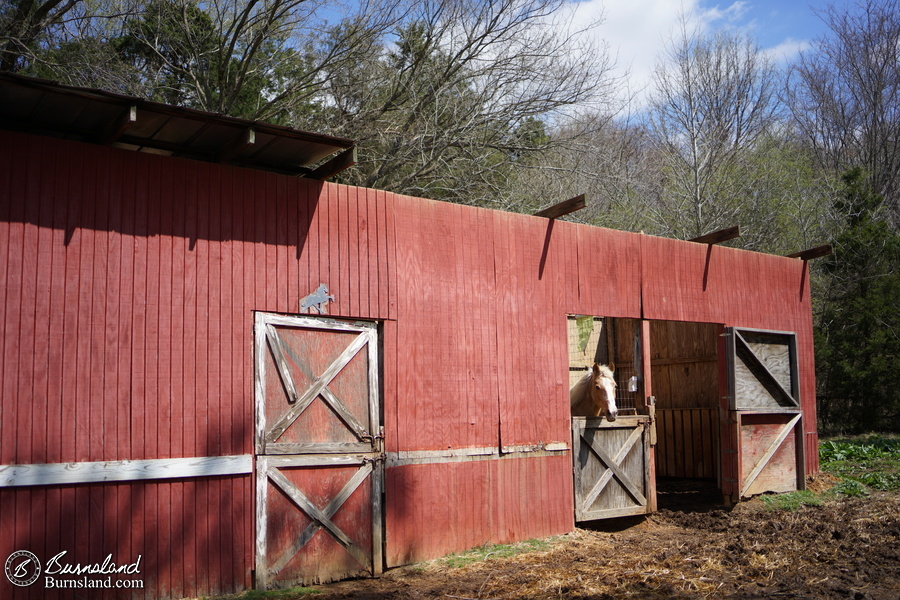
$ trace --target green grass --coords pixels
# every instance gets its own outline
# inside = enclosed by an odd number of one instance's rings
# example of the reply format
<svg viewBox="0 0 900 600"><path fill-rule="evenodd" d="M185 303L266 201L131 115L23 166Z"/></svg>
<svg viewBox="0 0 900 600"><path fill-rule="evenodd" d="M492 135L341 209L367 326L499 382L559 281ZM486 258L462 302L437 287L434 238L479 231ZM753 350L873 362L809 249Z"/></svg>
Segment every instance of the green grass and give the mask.
<svg viewBox="0 0 900 600"><path fill-rule="evenodd" d="M493 558L498 558L514 556L523 553L548 549L551 545L551 541L546 539L533 539L514 544L485 545L461 553L455 554L439 559L441 565L451 568L459 568L471 564L484 561Z"/></svg>
<svg viewBox="0 0 900 600"><path fill-rule="evenodd" d="M773 495L762 496L762 500L767 510L782 510L793 511L798 509L802 506L819 506L825 503L826 498L821 494L817 494L808 490L797 491Z"/></svg>

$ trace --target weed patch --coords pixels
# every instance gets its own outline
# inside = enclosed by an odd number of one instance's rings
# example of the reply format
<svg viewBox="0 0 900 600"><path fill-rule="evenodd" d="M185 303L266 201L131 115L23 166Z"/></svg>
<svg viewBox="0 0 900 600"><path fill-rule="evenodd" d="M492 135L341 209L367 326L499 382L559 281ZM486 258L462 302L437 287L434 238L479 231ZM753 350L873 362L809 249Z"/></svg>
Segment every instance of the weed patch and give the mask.
<svg viewBox="0 0 900 600"><path fill-rule="evenodd" d="M842 482L834 489L835 493L855 497L867 495L870 489L880 491L894 491L900 489L900 437L871 435L858 438L828 440L820 443L820 466L821 470L841 478Z"/></svg>
<svg viewBox="0 0 900 600"><path fill-rule="evenodd" d="M468 551L451 555L439 560L442 565L451 568L457 568L495 558L505 558L524 553L549 549L553 543L547 539L532 539L520 543L512 544L486 545Z"/></svg>
<svg viewBox="0 0 900 600"><path fill-rule="evenodd" d="M782 510L793 511L798 509L803 506L821 506L825 501L824 495L815 493L808 490L801 490L795 492L773 495L762 496L762 500L764 505L767 510Z"/></svg>

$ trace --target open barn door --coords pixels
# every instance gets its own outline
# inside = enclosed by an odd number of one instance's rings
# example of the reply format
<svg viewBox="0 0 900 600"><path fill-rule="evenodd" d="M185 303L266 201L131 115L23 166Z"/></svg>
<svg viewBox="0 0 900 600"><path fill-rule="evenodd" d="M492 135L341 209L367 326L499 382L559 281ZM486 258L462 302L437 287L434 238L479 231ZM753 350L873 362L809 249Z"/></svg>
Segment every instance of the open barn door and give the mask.
<svg viewBox="0 0 900 600"><path fill-rule="evenodd" d="M802 431L802 415L800 407L796 338L793 333L734 328L727 328L726 333L726 359L729 393L729 417L723 437L731 442L723 445L723 464L731 475L724 478L723 493L735 501L765 492L786 492L804 488L805 482Z"/></svg>
<svg viewBox="0 0 900 600"><path fill-rule="evenodd" d="M572 425L575 520L586 521L649 513L656 509L655 484L651 471L651 446L654 442L655 426L651 407L642 401L644 394L643 327L640 320L573 315L568 317L570 387L590 371L593 364L615 364L617 419L611 422L606 419L572 416Z"/></svg>
<svg viewBox="0 0 900 600"><path fill-rule="evenodd" d="M355 322L351 323L322 318L287 316L257 313L255 327L256 470L256 588L263 589L329 581L354 576L379 574L382 567L382 529L383 447L380 424L377 327L374 323Z"/></svg>

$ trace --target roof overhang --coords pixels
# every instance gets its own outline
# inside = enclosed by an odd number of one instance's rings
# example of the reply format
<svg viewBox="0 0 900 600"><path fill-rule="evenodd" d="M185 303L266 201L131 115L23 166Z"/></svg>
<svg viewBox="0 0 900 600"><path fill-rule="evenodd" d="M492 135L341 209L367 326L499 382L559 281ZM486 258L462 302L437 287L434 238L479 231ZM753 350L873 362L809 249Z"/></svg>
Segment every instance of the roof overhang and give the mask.
<svg viewBox="0 0 900 600"><path fill-rule="evenodd" d="M67 86L50 81L0 72L0 128L162 155L173 156L321 179L325 179L355 163L355 141L305 132L285 127L172 106L100 90Z"/></svg>

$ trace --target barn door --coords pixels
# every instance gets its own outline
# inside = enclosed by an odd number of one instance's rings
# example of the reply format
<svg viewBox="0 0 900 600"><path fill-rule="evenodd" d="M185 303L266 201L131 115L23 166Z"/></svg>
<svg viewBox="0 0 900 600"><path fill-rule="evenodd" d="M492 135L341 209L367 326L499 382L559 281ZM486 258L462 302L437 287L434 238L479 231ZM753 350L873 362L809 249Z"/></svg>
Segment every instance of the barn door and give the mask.
<svg viewBox="0 0 900 600"><path fill-rule="evenodd" d="M375 323L347 323L323 318L295 317L258 313L255 322L256 472L256 588L263 589L329 581L354 576L380 574L382 563L381 491L383 486L383 448L378 397L377 330Z"/></svg>
<svg viewBox="0 0 900 600"><path fill-rule="evenodd" d="M576 521L585 521L649 513L653 503L649 497L653 488L650 484L649 441L650 419L647 415L619 417L615 422L592 418L573 417L573 448Z"/></svg>
<svg viewBox="0 0 900 600"><path fill-rule="evenodd" d="M728 374L729 400L728 438L733 448L723 456L723 463L729 460L732 477L724 479L723 492L735 501L765 492L783 492L803 489L805 482L802 435L802 416L800 405L795 334L790 333L734 328L727 328L726 333L726 362Z"/></svg>

